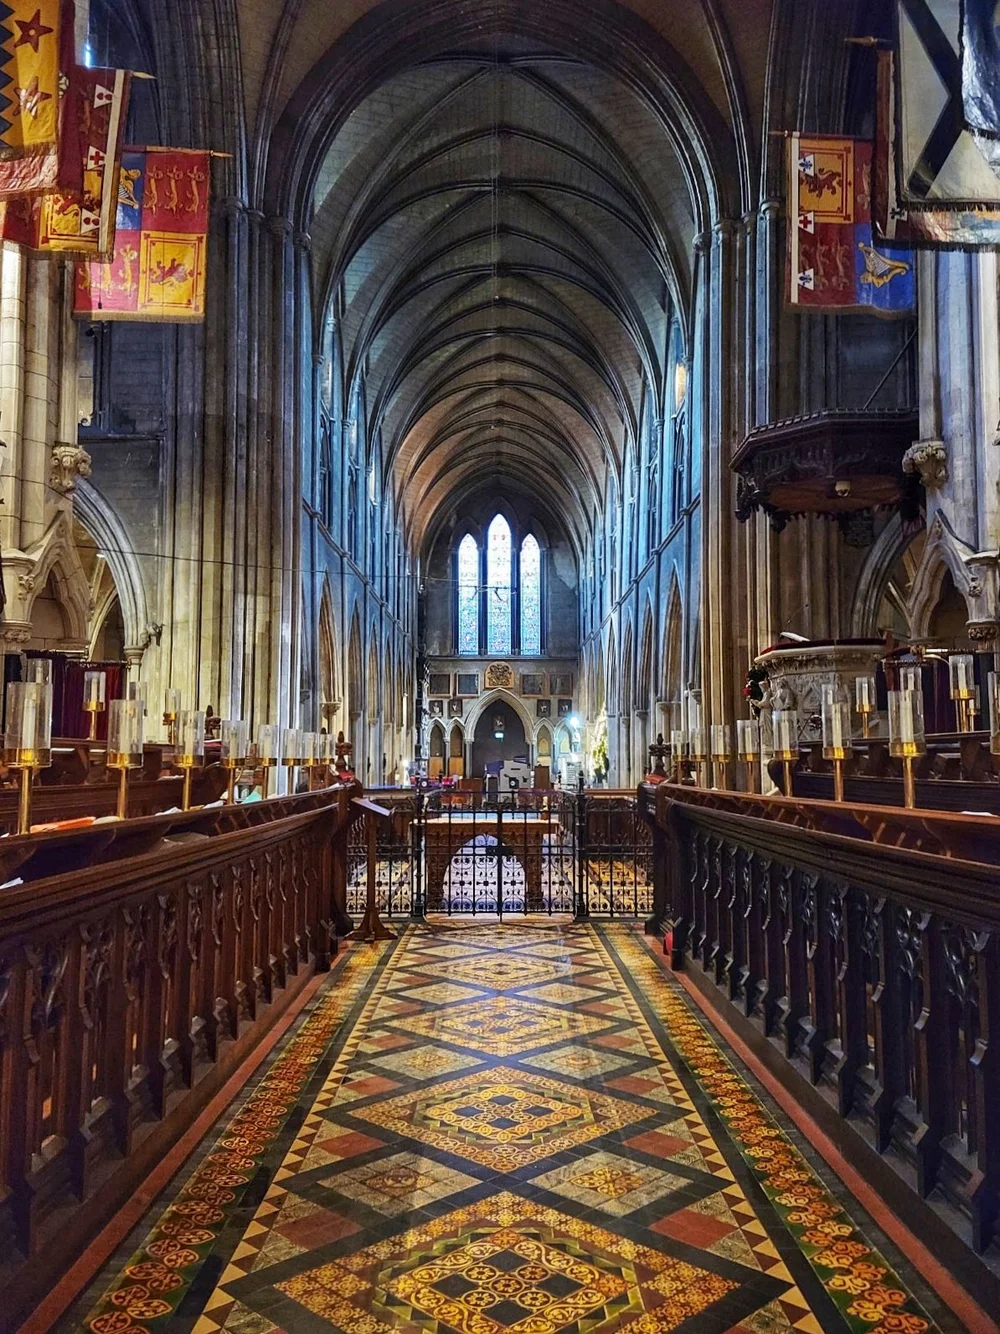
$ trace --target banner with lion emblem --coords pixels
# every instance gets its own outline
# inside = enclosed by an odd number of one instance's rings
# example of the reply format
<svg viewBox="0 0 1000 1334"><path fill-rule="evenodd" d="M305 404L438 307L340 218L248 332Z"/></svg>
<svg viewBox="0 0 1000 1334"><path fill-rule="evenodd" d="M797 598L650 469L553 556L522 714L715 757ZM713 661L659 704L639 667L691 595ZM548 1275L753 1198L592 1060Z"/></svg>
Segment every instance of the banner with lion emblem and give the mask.
<svg viewBox="0 0 1000 1334"><path fill-rule="evenodd" d="M132 320L169 323L197 321L204 319L210 182L210 153L203 151L180 149L126 148L121 158L114 255L108 262L79 262L76 267L74 314L92 320Z"/></svg>
<svg viewBox="0 0 1000 1334"><path fill-rule="evenodd" d="M908 248L875 240L872 227L871 201L872 181L872 145L869 141L837 136L795 134L789 138L787 291L790 307L802 311L864 312L893 317L911 312L915 298L913 255Z"/></svg>

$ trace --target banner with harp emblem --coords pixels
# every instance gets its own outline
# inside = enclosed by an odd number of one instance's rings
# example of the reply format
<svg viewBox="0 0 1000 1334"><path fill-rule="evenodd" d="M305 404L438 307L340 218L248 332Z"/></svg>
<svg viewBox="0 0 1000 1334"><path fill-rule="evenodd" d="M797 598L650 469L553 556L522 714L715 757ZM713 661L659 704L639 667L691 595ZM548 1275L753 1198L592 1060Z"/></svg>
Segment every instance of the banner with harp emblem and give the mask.
<svg viewBox="0 0 1000 1334"><path fill-rule="evenodd" d="M790 136L788 175L788 240L787 291L789 306L799 311L871 313L884 316L900 316L912 312L915 296L913 255L907 247L875 241L871 218L872 144L867 140L797 133Z"/></svg>
<svg viewBox="0 0 1000 1334"><path fill-rule="evenodd" d="M206 151L177 149L125 148L121 157L114 255L108 262L78 262L76 268L74 315L93 320L127 320L174 323L203 320L205 308L207 237L209 218L210 156Z"/></svg>

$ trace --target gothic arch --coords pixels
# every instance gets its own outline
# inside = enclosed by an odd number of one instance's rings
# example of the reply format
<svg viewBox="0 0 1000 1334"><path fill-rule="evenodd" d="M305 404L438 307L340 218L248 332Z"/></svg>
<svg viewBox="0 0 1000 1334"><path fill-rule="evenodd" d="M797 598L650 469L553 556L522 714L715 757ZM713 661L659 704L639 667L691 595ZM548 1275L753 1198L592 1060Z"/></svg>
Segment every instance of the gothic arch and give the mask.
<svg viewBox="0 0 1000 1334"><path fill-rule="evenodd" d="M906 549L913 535L905 531L898 511L891 518L872 545L859 576L855 593L852 620L852 635L859 638L879 637L878 615L887 583L895 563Z"/></svg>
<svg viewBox="0 0 1000 1334"><path fill-rule="evenodd" d="M927 638L932 615L939 599L946 569L950 573L957 591L965 600L970 617L975 594L973 582L965 559L974 555L972 548L960 541L939 512L932 523L928 533L920 565L913 582L910 600L910 629L914 639Z"/></svg>
<svg viewBox="0 0 1000 1334"><path fill-rule="evenodd" d="M341 703L337 690L337 662L336 635L329 581L324 577L318 621L319 704L322 725L332 732Z"/></svg>
<svg viewBox="0 0 1000 1334"><path fill-rule="evenodd" d="M133 549L133 543L114 509L87 479L79 477L75 480L74 515L90 534L107 562L119 597L127 647L139 647L148 643L151 623L142 570Z"/></svg>
<svg viewBox="0 0 1000 1334"><path fill-rule="evenodd" d="M669 706L671 726L681 726L680 710L683 692L683 610L676 570L672 576L664 638L664 697Z"/></svg>
<svg viewBox="0 0 1000 1334"><path fill-rule="evenodd" d="M348 648L348 669L347 673L348 687L347 696L348 716L352 719L360 717L364 709L363 665L360 625L356 608L352 617Z"/></svg>
<svg viewBox="0 0 1000 1334"><path fill-rule="evenodd" d="M474 736L478 722L487 709L497 702L503 702L511 707L524 725L526 739L532 738L534 731L533 721L523 701L514 693L505 689L496 689L481 697L475 703L465 723L466 735Z"/></svg>
<svg viewBox="0 0 1000 1334"><path fill-rule="evenodd" d="M30 621L34 604L51 579L56 597L63 615L66 641L85 647L89 645L89 626L91 614L91 588L83 569L71 529L71 520L68 511L60 510L40 541L25 553L34 564L30 574L31 587L25 602L25 619Z"/></svg>

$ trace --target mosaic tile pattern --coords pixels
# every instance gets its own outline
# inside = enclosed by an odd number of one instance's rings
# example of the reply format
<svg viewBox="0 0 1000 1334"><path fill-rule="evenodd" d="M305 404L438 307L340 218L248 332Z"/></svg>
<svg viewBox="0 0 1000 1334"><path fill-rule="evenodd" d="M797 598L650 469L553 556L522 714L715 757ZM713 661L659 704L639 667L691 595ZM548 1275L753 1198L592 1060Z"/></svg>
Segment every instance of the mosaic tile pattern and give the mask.
<svg viewBox="0 0 1000 1334"><path fill-rule="evenodd" d="M138 1249L111 1265L99 1291L59 1329L107 1334L320 1334L450 1334L787 1334L954 1334L959 1324L928 1314L913 1293L920 1286L886 1258L705 1026L637 933L625 927L409 927L394 944L353 950L343 971L285 1043L237 1112L221 1125L195 1168L147 1220Z"/></svg>

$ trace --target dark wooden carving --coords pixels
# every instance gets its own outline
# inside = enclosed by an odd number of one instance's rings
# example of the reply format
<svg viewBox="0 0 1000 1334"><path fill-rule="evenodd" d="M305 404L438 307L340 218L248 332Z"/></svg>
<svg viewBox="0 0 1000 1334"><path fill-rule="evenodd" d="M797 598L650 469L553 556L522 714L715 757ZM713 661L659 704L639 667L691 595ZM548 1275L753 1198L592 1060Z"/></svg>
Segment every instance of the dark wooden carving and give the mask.
<svg viewBox="0 0 1000 1334"><path fill-rule="evenodd" d="M993 1271L974 1260L1000 1236L1000 879L1000 823L991 818L696 790L666 783L641 790L644 802L682 860L670 921L672 967L687 968L701 993L754 1044L770 1068L818 1115L841 1118L833 1137L857 1151L859 1164L912 1225L920 1199L944 1200L948 1207L920 1215L935 1250L969 1278L1000 1288ZM719 965L720 945L731 962Z"/></svg>
<svg viewBox="0 0 1000 1334"><path fill-rule="evenodd" d="M905 518L916 518L918 494L913 476L902 473L902 456L919 436L919 421L915 411L851 411L827 410L760 426L745 438L731 462L738 477L736 517L744 521L758 509L768 514L775 529L781 530L791 516L809 513L838 517L846 521L862 512L888 506L903 506Z"/></svg>

